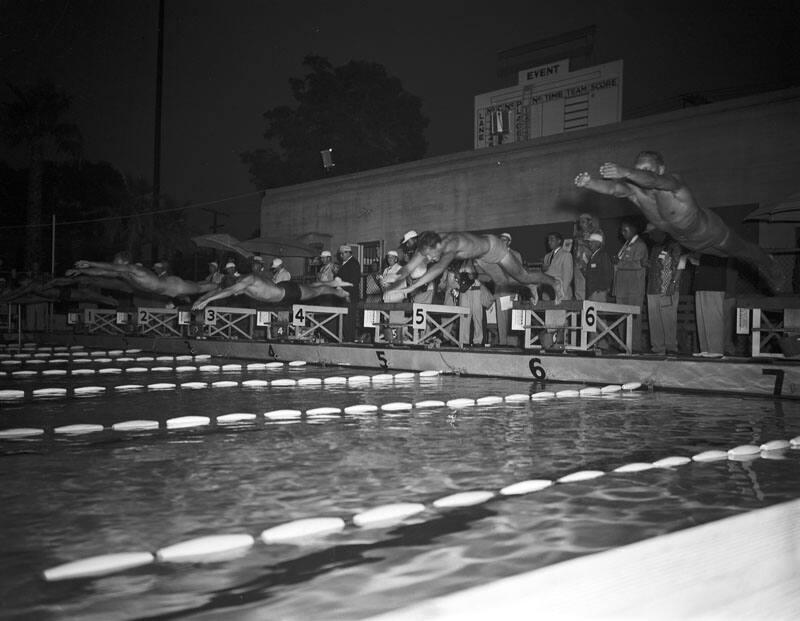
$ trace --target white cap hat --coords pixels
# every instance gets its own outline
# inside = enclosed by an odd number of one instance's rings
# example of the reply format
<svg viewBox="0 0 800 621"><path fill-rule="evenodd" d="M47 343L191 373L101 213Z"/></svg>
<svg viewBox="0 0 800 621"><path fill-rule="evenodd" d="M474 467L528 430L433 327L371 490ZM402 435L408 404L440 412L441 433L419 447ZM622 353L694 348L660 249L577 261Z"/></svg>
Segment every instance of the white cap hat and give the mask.
<svg viewBox="0 0 800 621"><path fill-rule="evenodd" d="M261 255L256 255L251 259L255 262L263 263L264 261L263 257L259 256Z"/></svg>
<svg viewBox="0 0 800 621"><path fill-rule="evenodd" d="M283 265L283 262L281 258L276 258L272 260L271 266L273 269L278 268Z"/></svg>
<svg viewBox="0 0 800 621"><path fill-rule="evenodd" d="M327 250L323 250L320 254L321 257L330 257L332 256L331 252Z"/></svg>
<svg viewBox="0 0 800 621"><path fill-rule="evenodd" d="M411 239L418 236L417 232L413 230L409 230L411 231L406 232L402 239L400 243L403 244L410 240Z"/></svg>
<svg viewBox="0 0 800 621"><path fill-rule="evenodd" d="M500 238L506 238L510 242L512 241L512 237L509 233L505 232L504 232L499 235Z"/></svg>
<svg viewBox="0 0 800 621"><path fill-rule="evenodd" d="M339 252L352 252L352 250L350 246L348 245L341 245L339 248Z"/></svg>
<svg viewBox="0 0 800 621"><path fill-rule="evenodd" d="M396 258L400 257L399 256L397 251L393 250L389 250L387 253L387 256L392 256Z"/></svg>
<svg viewBox="0 0 800 621"><path fill-rule="evenodd" d="M225 266L225 269L230 268L236 268L236 264L232 261L228 261Z"/></svg>
<svg viewBox="0 0 800 621"><path fill-rule="evenodd" d="M602 234L598 233L594 232L596 233L591 233L588 238L588 240L602 243L604 242L604 238Z"/></svg>
<svg viewBox="0 0 800 621"><path fill-rule="evenodd" d="M214 265L216 268L218 265L219 264L215 261L211 261L210 260L209 265Z"/></svg>

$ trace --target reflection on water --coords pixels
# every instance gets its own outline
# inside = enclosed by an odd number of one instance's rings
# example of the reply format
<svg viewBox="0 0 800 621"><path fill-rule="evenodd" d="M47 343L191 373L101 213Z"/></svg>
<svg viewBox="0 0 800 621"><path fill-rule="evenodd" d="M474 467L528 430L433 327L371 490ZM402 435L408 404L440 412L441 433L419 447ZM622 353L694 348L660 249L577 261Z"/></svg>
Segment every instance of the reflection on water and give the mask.
<svg viewBox="0 0 800 621"><path fill-rule="evenodd" d="M642 393L635 396L506 404L453 411L447 408L277 424L263 421L193 430L95 434L78 438L45 438L0 443L2 605L7 614L37 619L78 617L92 619L211 617L242 618L357 618L499 578L797 497L800 451L788 451L782 460L726 461L626 474L611 474L592 481L554 486L523 497L498 498L478 507L441 512L430 509L397 526L365 530L352 527L307 546L259 544L243 558L224 563L150 566L101 578L47 584L38 577L43 569L72 560L117 551L150 550L202 535L259 531L296 518L351 515L381 504L402 501L428 502L457 491L498 488L528 478L554 478L582 469L610 470L624 464L800 435L799 403ZM542 389L520 381L446 377L431 381L381 385L143 392L3 405L1 426L55 426L76 423L112 423L129 419L218 414L390 402L508 394ZM342 370L307 369L305 376L343 375ZM241 377L277 377L261 371Z"/></svg>

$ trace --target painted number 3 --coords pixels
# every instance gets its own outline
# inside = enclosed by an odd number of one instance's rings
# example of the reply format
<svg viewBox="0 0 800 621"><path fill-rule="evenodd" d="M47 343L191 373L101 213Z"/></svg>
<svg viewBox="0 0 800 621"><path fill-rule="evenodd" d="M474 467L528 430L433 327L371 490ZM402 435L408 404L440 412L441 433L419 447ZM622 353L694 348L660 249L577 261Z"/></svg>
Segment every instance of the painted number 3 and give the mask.
<svg viewBox="0 0 800 621"><path fill-rule="evenodd" d="M538 358L532 358L529 363L529 367L531 372L535 379L542 381L546 378L546 373L544 369L541 365L541 360Z"/></svg>

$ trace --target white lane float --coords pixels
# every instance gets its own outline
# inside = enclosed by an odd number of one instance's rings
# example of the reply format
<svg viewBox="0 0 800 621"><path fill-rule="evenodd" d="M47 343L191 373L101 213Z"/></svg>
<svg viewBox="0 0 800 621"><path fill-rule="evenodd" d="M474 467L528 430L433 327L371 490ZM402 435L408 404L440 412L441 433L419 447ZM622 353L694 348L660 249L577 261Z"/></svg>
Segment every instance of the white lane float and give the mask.
<svg viewBox="0 0 800 621"><path fill-rule="evenodd" d="M151 564L155 561L155 556L149 552L127 552L101 555L75 561L44 570L43 575L44 579L51 582L63 580L101 576L110 574Z"/></svg>
<svg viewBox="0 0 800 621"><path fill-rule="evenodd" d="M423 400L415 403L414 407L418 409L431 409L445 407L446 403L441 400Z"/></svg>
<svg viewBox="0 0 800 621"><path fill-rule="evenodd" d="M800 448L800 436L797 436L789 440L791 448Z"/></svg>
<svg viewBox="0 0 800 621"><path fill-rule="evenodd" d="M106 392L106 388L102 386L81 386L79 387L75 387L73 390L74 395L94 395Z"/></svg>
<svg viewBox="0 0 800 621"><path fill-rule="evenodd" d="M0 391L0 401L12 400L23 399L25 395L24 390L12 389L5 389Z"/></svg>
<svg viewBox="0 0 800 621"><path fill-rule="evenodd" d="M406 381L415 379L416 374L412 372L399 372L394 375L395 381Z"/></svg>
<svg viewBox="0 0 800 621"><path fill-rule="evenodd" d="M208 388L208 384L205 382L185 382L180 384L180 389L191 390L196 390Z"/></svg>
<svg viewBox="0 0 800 621"><path fill-rule="evenodd" d="M203 361L208 360L212 357L211 356L210 354L197 354L193 356L193 360L196 361Z"/></svg>
<svg viewBox="0 0 800 621"><path fill-rule="evenodd" d="M147 387L150 390L170 390L176 388L176 384L172 383L155 383L151 384L148 384Z"/></svg>
<svg viewBox="0 0 800 621"><path fill-rule="evenodd" d="M387 412L407 411L413 409L413 404L408 402L389 402L391 403L382 404L380 407L381 411Z"/></svg>
<svg viewBox="0 0 800 621"><path fill-rule="evenodd" d="M124 421L112 424L112 429L115 431L135 431L154 430L159 428L159 422L154 420L137 419L139 420L132 420Z"/></svg>
<svg viewBox="0 0 800 621"><path fill-rule="evenodd" d="M129 367L125 369L126 374L127 373L143 373L148 371L149 369L145 367Z"/></svg>
<svg viewBox="0 0 800 621"><path fill-rule="evenodd" d="M765 452L776 451L780 451L788 449L791 447L791 443L786 440L773 440L768 442L767 442L760 445L760 451Z"/></svg>
<svg viewBox="0 0 800 621"><path fill-rule="evenodd" d="M256 388L265 387L269 386L269 380L253 379L249 380L245 380L241 382L241 386L251 388Z"/></svg>
<svg viewBox="0 0 800 621"><path fill-rule="evenodd" d="M123 352L130 355L134 354L142 353L142 349L138 348L131 348L123 350L125 351Z"/></svg>
<svg viewBox="0 0 800 621"><path fill-rule="evenodd" d="M475 399L467 398L455 398L446 401L446 406L455 409L459 409L473 406L477 405Z"/></svg>
<svg viewBox="0 0 800 621"><path fill-rule="evenodd" d="M242 371L242 365L237 363L230 363L221 365L221 369L223 372Z"/></svg>
<svg viewBox="0 0 800 621"><path fill-rule="evenodd" d="M393 503L372 508L359 513L353 516L352 520L355 525L362 528L381 526L401 521L409 517L420 513L426 510L425 505L420 503Z"/></svg>
<svg viewBox="0 0 800 621"><path fill-rule="evenodd" d="M504 401L510 403L527 402L531 400L531 396L527 394L521 393L517 393L508 395L504 396Z"/></svg>
<svg viewBox="0 0 800 621"><path fill-rule="evenodd" d="M297 380L297 386L314 386L322 384L322 379L314 377L309 377L307 378L302 378Z"/></svg>
<svg viewBox="0 0 800 621"><path fill-rule="evenodd" d="M257 415L253 413L231 413L217 416L216 421L218 425L233 424L252 421L256 419Z"/></svg>
<svg viewBox="0 0 800 621"><path fill-rule="evenodd" d="M220 371L220 366L218 365L202 365L198 367L198 370L202 372L216 372Z"/></svg>
<svg viewBox="0 0 800 621"><path fill-rule="evenodd" d="M167 429L178 429L199 427L209 425L211 421L210 417L204 416L184 416L180 417L169 418L166 422Z"/></svg>
<svg viewBox="0 0 800 621"><path fill-rule="evenodd" d="M553 485L553 481L548 479L531 479L512 484L503 488L499 492L500 494L505 496L529 494L544 489Z"/></svg>
<svg viewBox="0 0 800 621"><path fill-rule="evenodd" d="M120 356L124 353L123 350L109 350L108 353L109 356L116 357Z"/></svg>
<svg viewBox="0 0 800 621"><path fill-rule="evenodd" d="M72 369L71 371L71 375L92 375L96 373L97 372L93 369L88 369L83 368L79 369Z"/></svg>
<svg viewBox="0 0 800 621"><path fill-rule="evenodd" d="M28 366L35 365L42 365L50 361L48 361L40 359L30 359L26 361L26 365Z"/></svg>
<svg viewBox="0 0 800 621"><path fill-rule="evenodd" d="M653 462L653 466L660 468L665 468L676 467L688 464L692 461L691 458L683 456L668 456L670 457L663 458Z"/></svg>
<svg viewBox="0 0 800 621"><path fill-rule="evenodd" d="M122 369L120 368L104 368L98 370L98 374L117 374L122 373Z"/></svg>
<svg viewBox="0 0 800 621"><path fill-rule="evenodd" d="M36 376L38 372L30 370L20 370L11 372L11 377L22 378ZM42 372L43 375L47 374L47 370Z"/></svg>
<svg viewBox="0 0 800 621"><path fill-rule="evenodd" d="M51 350L55 352L60 351L68 351L70 348L67 346L54 346Z"/></svg>
<svg viewBox="0 0 800 621"><path fill-rule="evenodd" d="M621 390L626 391L634 391L640 389L642 386L641 382L628 382L621 385Z"/></svg>
<svg viewBox="0 0 800 621"><path fill-rule="evenodd" d="M155 372L170 372L174 371L172 367L160 366L153 366L155 367L151 367L150 371Z"/></svg>
<svg viewBox="0 0 800 621"><path fill-rule="evenodd" d="M12 428L10 429L0 430L0 439L7 439L24 438L44 435L44 430L39 428Z"/></svg>
<svg viewBox="0 0 800 621"><path fill-rule="evenodd" d="M60 426L53 429L54 433L68 435L80 435L104 431L104 426L97 424L74 424L70 425Z"/></svg>
<svg viewBox="0 0 800 621"><path fill-rule="evenodd" d="M374 383L386 383L394 381L394 377L392 374L382 373L383 374L378 374L371 376L371 381Z"/></svg>
<svg viewBox="0 0 800 621"><path fill-rule="evenodd" d="M97 358L92 361L96 363L106 364L112 362L112 358Z"/></svg>
<svg viewBox="0 0 800 621"><path fill-rule="evenodd" d="M195 358L191 355L176 355L174 359L176 360L174 361L191 361Z"/></svg>
<svg viewBox="0 0 800 621"><path fill-rule="evenodd" d="M601 388L592 386L594 387L586 387L579 390L580 397L585 397L601 395Z"/></svg>
<svg viewBox="0 0 800 621"><path fill-rule="evenodd" d="M95 351L91 351L88 355L92 357L100 357L108 355L106 350L97 350Z"/></svg>
<svg viewBox="0 0 800 621"><path fill-rule="evenodd" d="M338 417L342 412L341 408L335 407L321 407L313 408L306 410L306 416L315 417L335 416Z"/></svg>
<svg viewBox="0 0 800 621"><path fill-rule="evenodd" d="M575 389L565 389L560 391L556 392L556 398L576 398L580 396L580 391Z"/></svg>
<svg viewBox="0 0 800 621"><path fill-rule="evenodd" d="M460 492L437 499L432 503L435 508L440 509L447 508L466 507L481 504L489 500L495 496L495 492L484 490L477 490L479 491Z"/></svg>
<svg viewBox="0 0 800 621"><path fill-rule="evenodd" d="M303 367L307 365L307 362L302 360L289 361L288 366L294 368L298 368Z"/></svg>
<svg viewBox="0 0 800 621"><path fill-rule="evenodd" d="M760 455L761 447L754 445L741 445L728 450L727 454L729 458L733 459L752 456L754 457Z"/></svg>
<svg viewBox="0 0 800 621"><path fill-rule="evenodd" d="M67 392L67 388L43 388L39 389L34 389L31 394L35 397L51 397L64 396Z"/></svg>
<svg viewBox="0 0 800 621"><path fill-rule="evenodd" d="M362 384L371 382L370 376L364 375L356 375L348 377L348 384Z"/></svg>
<svg viewBox="0 0 800 621"><path fill-rule="evenodd" d="M272 361L265 364L265 365L267 369L278 369L282 368L285 364L284 362L276 361Z"/></svg>
<svg viewBox="0 0 800 621"><path fill-rule="evenodd" d="M136 361L139 362L153 362L154 360L155 359L151 356L138 356L140 357L136 357Z"/></svg>
<svg viewBox="0 0 800 621"><path fill-rule="evenodd" d="M249 363L245 366L248 371L259 370L266 370L266 367L267 368L265 363Z"/></svg>
<svg viewBox="0 0 800 621"><path fill-rule="evenodd" d="M180 373L193 372L198 370L196 366L188 365L181 365L174 368L175 372Z"/></svg>
<svg viewBox="0 0 800 621"><path fill-rule="evenodd" d="M622 385L608 385L601 388L601 394L612 394L620 392L622 389Z"/></svg>
<svg viewBox="0 0 800 621"><path fill-rule="evenodd" d="M48 351L49 352L43 352L34 354L34 358L50 358L52 354Z"/></svg>
<svg viewBox="0 0 800 621"><path fill-rule="evenodd" d="M529 400L545 400L557 397L556 396L556 393L552 391L541 391L530 395Z"/></svg>
<svg viewBox="0 0 800 621"><path fill-rule="evenodd" d="M174 360L174 356L170 355L160 355L155 357L156 362L157 361L172 361Z"/></svg>
<svg viewBox="0 0 800 621"><path fill-rule="evenodd" d="M126 384L124 385L119 385L114 387L115 390L120 392L137 390L144 389L144 385L130 384Z"/></svg>
<svg viewBox="0 0 800 621"><path fill-rule="evenodd" d="M272 420L284 420L299 419L302 415L302 411L293 409L281 409L265 412L263 416L267 419Z"/></svg>
<svg viewBox="0 0 800 621"><path fill-rule="evenodd" d="M339 385L347 383L347 378L339 376L328 377L323 379L323 384L328 385Z"/></svg>
<svg viewBox="0 0 800 621"><path fill-rule="evenodd" d="M343 519L336 517L299 519L263 530L260 535L261 540L266 544L291 543L297 543L304 539L311 539L342 531L346 527Z"/></svg>
<svg viewBox="0 0 800 621"><path fill-rule="evenodd" d="M692 456L692 461L701 463L706 462L710 462L728 459L728 455L727 451L721 450L709 450L697 454Z"/></svg>
<svg viewBox="0 0 800 621"><path fill-rule="evenodd" d="M440 371L436 370L425 370L420 372L419 373L419 377L422 378L433 378L438 377L441 373Z"/></svg>
<svg viewBox="0 0 800 621"><path fill-rule="evenodd" d="M221 381L216 381L211 383L211 388L230 388L239 386L239 383L235 381L225 380Z"/></svg>
<svg viewBox="0 0 800 621"><path fill-rule="evenodd" d="M378 410L378 406L369 404L358 404L345 407L343 412L346 414L360 414L373 413Z"/></svg>
<svg viewBox="0 0 800 621"><path fill-rule="evenodd" d="M503 403L504 399L500 396L484 396L486 397L481 397L475 400L476 404L481 406L492 405Z"/></svg>
<svg viewBox="0 0 800 621"><path fill-rule="evenodd" d="M8 360L0 360L0 365L9 366L23 365L21 360L16 360L10 359Z"/></svg>
<svg viewBox="0 0 800 621"><path fill-rule="evenodd" d="M196 538L159 549L156 553L157 560L161 562L183 563L202 562L213 562L235 558L244 554L254 545L255 540L250 534L229 534L227 535L214 535Z"/></svg>
<svg viewBox="0 0 800 621"><path fill-rule="evenodd" d="M579 482L593 479L604 475L605 473L599 470L585 470L583 471L579 471L563 476L556 480L559 483L566 483Z"/></svg>
<svg viewBox="0 0 800 621"><path fill-rule="evenodd" d="M54 358L47 361L47 363L52 365L59 364L67 364L71 361L62 358L56 359ZM76 364L91 363L96 361L88 358L76 358L72 360L72 363Z"/></svg>
<svg viewBox="0 0 800 621"><path fill-rule="evenodd" d="M296 386L297 380L293 379L285 378L278 379L272 380L271 385L277 387Z"/></svg>
<svg viewBox="0 0 800 621"><path fill-rule="evenodd" d="M654 468L653 464L649 462L635 462L627 464L618 467L612 470L612 472L619 473L632 473L644 471L649 470Z"/></svg>

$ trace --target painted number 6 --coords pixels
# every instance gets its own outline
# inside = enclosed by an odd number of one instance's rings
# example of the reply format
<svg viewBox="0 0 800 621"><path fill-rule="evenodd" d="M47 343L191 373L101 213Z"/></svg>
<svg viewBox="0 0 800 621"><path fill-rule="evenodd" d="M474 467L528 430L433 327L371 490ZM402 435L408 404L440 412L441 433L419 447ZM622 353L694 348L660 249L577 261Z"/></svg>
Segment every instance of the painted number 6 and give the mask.
<svg viewBox="0 0 800 621"><path fill-rule="evenodd" d="M535 379L542 381L546 379L546 373L544 369L541 365L541 360L538 358L532 358L529 363L529 367L531 372Z"/></svg>

